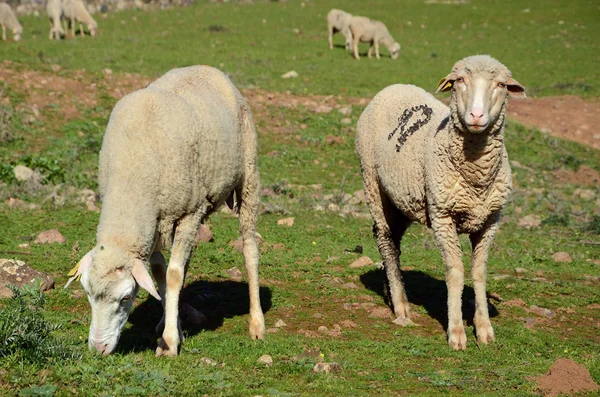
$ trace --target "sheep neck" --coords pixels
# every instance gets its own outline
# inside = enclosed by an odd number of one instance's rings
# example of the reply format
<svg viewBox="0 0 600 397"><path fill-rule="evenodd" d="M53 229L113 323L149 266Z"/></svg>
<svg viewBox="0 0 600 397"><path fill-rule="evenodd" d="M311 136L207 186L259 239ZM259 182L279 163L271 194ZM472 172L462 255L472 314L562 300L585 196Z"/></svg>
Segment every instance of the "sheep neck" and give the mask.
<svg viewBox="0 0 600 397"><path fill-rule="evenodd" d="M448 144L448 152L451 163L465 181L480 194L486 194L489 190L501 169L504 149L504 125L507 100L505 99L500 113L495 123L486 131L476 134L469 132L463 124L459 117L456 102L453 97L450 105L451 109L451 125L449 129Z"/></svg>

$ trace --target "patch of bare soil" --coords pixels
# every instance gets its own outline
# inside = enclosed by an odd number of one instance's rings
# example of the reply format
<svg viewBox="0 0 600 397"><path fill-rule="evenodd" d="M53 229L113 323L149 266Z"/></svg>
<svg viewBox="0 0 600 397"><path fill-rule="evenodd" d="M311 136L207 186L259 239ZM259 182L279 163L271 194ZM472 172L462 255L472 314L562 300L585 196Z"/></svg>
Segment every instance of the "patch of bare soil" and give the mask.
<svg viewBox="0 0 600 397"><path fill-rule="evenodd" d="M540 392L545 396L550 396L565 395L573 393L597 391L600 387L595 383L586 367L568 359L557 359L545 375L535 378L529 378L535 381Z"/></svg>

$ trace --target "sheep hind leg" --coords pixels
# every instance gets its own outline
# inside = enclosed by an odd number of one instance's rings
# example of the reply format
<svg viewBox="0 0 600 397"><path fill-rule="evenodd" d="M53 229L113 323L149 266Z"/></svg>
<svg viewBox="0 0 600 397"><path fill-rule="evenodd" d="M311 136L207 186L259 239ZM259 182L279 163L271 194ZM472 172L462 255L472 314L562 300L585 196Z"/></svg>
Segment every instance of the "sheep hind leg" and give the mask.
<svg viewBox="0 0 600 397"><path fill-rule="evenodd" d="M498 225L499 216L495 215L488 222L481 231L470 235L473 250L472 257L472 275L475 294L475 309L474 322L477 338L479 343L486 344L495 340L494 331L489 316L486 292L486 272L488 255L489 249L493 241Z"/></svg>
<svg viewBox="0 0 600 397"><path fill-rule="evenodd" d="M161 303L163 307L163 315L159 323L156 327L155 330L158 335L162 335L164 330L165 322L164 307L166 287L166 273L167 269L165 259L163 255L160 251L155 251L151 256L150 261L150 265L153 276L157 283L158 287L159 293L162 299Z"/></svg>
<svg viewBox="0 0 600 397"><path fill-rule="evenodd" d="M2 24L1 26L2 28L2 40L5 41L6 41L7 37L6 36L6 29L5 25Z"/></svg>
<svg viewBox="0 0 600 397"><path fill-rule="evenodd" d="M333 40L334 28L330 25L328 25L328 37L329 49L333 49Z"/></svg>
<svg viewBox="0 0 600 397"><path fill-rule="evenodd" d="M177 222L171 253L171 257L167 268L166 277L166 287L164 303L165 311L165 326L163 334L156 351L156 356L176 356L178 351L178 347L182 339L182 335L179 314L179 297L184 281L186 268L194 243L195 236L201 222L206 213L205 207L193 214L186 215Z"/></svg>

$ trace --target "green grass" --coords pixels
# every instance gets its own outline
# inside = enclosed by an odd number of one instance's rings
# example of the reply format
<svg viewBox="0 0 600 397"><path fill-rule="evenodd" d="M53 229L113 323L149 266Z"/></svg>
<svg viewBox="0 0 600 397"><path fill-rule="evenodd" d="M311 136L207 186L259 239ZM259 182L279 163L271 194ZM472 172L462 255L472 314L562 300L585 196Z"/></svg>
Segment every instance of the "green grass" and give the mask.
<svg viewBox="0 0 600 397"><path fill-rule="evenodd" d="M403 240L403 274L417 327L399 328L388 318L370 317L365 305L384 307L381 272L374 267L353 269L347 266L361 254L347 253L359 245L375 262L380 260L365 205L341 207L359 214L358 218L327 210L327 193L337 197L360 189L362 184L354 144L354 126L363 108L353 105L352 124L342 124L340 113L316 114L310 109L269 106L254 113L259 134L259 164L263 187L272 187L276 194L262 198L266 213L260 216L258 229L264 239L261 249L261 297L268 328L281 318L289 325L259 342L247 337L248 303L246 283L230 281L226 271L233 266L243 269L243 258L227 244L237 238L237 220L228 214L216 213L209 220L216 241L199 245L193 256L183 299L209 317L205 329L188 329L177 359L153 358L157 337L153 330L160 317L160 304L142 292L124 330L116 353L103 358L86 350L90 316L89 306L78 283L64 290L67 272L94 243L99 214L87 211L70 189L96 188L97 154L113 100L99 83L99 106L78 108L83 117L63 121L59 103L40 109L42 117L30 123L19 109L26 105L27 93L17 85L6 86L12 135L0 148L0 257L14 257L54 276L57 288L46 294L44 306L36 309L36 317L54 326L47 337L62 342L66 354L44 361L28 360L29 346L0 357L0 395L220 395L224 396L457 395L533 395L536 387L529 377L543 375L557 358L570 358L586 366L600 384L598 285L600 250L599 186L561 185L553 175L558 170L576 171L582 164L600 172L600 152L511 122L507 125L506 143L510 159L522 165L513 169L515 191L490 255L488 291L506 300L523 299L527 307L515 307L490 299L497 342L488 346L476 346L469 315L473 293L469 276L463 297L469 349L456 353L447 346L443 326L446 307L444 266L430 230L414 225ZM353 60L341 49L327 50L324 17L332 3L307 1L305 9L292 1L251 5L205 4L161 12L128 11L99 19L101 30L97 39L48 42L46 19L24 18L25 40L0 46L0 56L23 63L16 68L49 70L48 64L60 63L62 77L72 77L72 69L87 68L89 80L98 81L101 68L155 76L174 66L196 63L221 64L240 85L311 94L342 94L342 104L347 96L372 94L391 82L410 81L431 88L459 57L475 52L490 52L508 65L519 81L541 96L565 92L597 97L597 39L597 10L591 2L542 1L523 14L520 3L479 2L460 6L385 1L336 3L337 7L383 19L404 48L398 61ZM46 185L34 191L9 177L13 164L30 165L46 177ZM32 241L39 232L57 227L67 239L67 244L18 246ZM342 371L328 375L311 373L314 363L319 360L340 362ZM538 229L528 230L517 227L520 217L536 213L544 221ZM32 210L9 209L3 200L14 196L41 206ZM323 324L331 330L346 319L357 326L342 326L341 336L321 335L316 329ZM542 319L524 310L532 304L555 311L553 319ZM559 250L571 253L572 263L555 263L550 256ZM573 196L577 188L591 189L596 197L586 202ZM282 80L278 76L291 68L300 72L299 80ZM272 355L275 364L268 368L255 361L264 353ZM277 226L278 218L295 216L294 227ZM224 25L228 31L210 34L207 25ZM45 199L55 189L66 201ZM0 322L11 304L2 300ZM217 366L202 364L202 356L216 360ZM328 144L326 135L341 137L338 143ZM537 320L531 329L525 326L527 318ZM387 10L397 7L395 22ZM468 253L468 239L462 238L463 250ZM342 287L354 282L356 290ZM518 267L528 271L517 276Z"/></svg>
<svg viewBox="0 0 600 397"><path fill-rule="evenodd" d="M511 69L515 78L526 86L530 95L579 94L588 97L598 95L600 77L597 66L600 47L597 3L591 1L539 0L525 5L520 0L494 1L475 1L462 5L426 4L421 0L398 1L386 0L311 1L303 2L291 0L286 2L259 2L253 5L242 5L200 2L188 8L157 12L129 11L97 17L100 29L96 39L57 41L47 40L48 24L46 18L22 17L25 33L21 42L0 45L0 58L14 60L39 68L57 64L69 69L85 69L96 73L107 67L116 71L136 72L157 77L172 68L195 64L210 64L228 72L239 86L298 93L339 94L370 97L387 85L400 82L416 84L432 91L440 78L447 74L454 62L468 55L486 53L496 57ZM330 51L327 46L326 13L334 6L357 15L364 15L384 21L395 38L402 46L399 59L392 62L383 48L384 58L380 61L364 59L357 62L341 48ZM279 77L288 70L297 70L300 78L284 80ZM342 46L343 38L337 34L335 43ZM220 31L209 31L210 26L225 27ZM359 51L367 53L364 43Z"/></svg>

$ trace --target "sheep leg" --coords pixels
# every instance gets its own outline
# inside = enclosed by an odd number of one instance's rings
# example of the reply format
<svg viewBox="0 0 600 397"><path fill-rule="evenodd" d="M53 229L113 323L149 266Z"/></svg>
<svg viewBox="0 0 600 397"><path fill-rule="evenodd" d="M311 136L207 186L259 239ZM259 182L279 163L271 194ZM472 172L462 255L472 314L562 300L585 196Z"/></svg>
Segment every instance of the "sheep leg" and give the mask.
<svg viewBox="0 0 600 397"><path fill-rule="evenodd" d="M329 48L332 49L333 49L333 26L329 25L328 26L328 36Z"/></svg>
<svg viewBox="0 0 600 397"><path fill-rule="evenodd" d="M159 323L155 329L156 333L160 335L163 333L164 329L165 319L164 311L165 305L164 306L165 299L166 285L166 275L167 269L165 259L163 255L160 251L155 251L150 258L150 265L153 276L156 281L158 285L158 290L161 297L162 298L161 303L163 307L163 315Z"/></svg>
<svg viewBox="0 0 600 397"><path fill-rule="evenodd" d="M238 199L239 223L240 231L243 241L243 252L248 278L250 309L249 332L252 339L264 339L265 333L264 317L260 303L258 267L259 263L259 252L256 240L256 226L260 200L259 195L260 188L259 176L256 161L251 159L256 159L256 139L247 139L243 145L245 153L246 163L244 173L244 179L241 186L236 189L236 195ZM255 135L254 124L251 114L247 108L242 108L243 133L245 138L249 138Z"/></svg>
<svg viewBox="0 0 600 397"><path fill-rule="evenodd" d="M76 36L75 27L76 23L75 25L75 19L73 18L71 18L70 25L72 31L72 35L74 39Z"/></svg>
<svg viewBox="0 0 600 397"><path fill-rule="evenodd" d="M442 255L446 268L447 301L448 309L448 325L447 332L449 345L456 350L462 350L466 349L466 335L462 319L461 299L464 286L464 266L462 260L462 252L460 247L460 243L456 227L452 219L449 217L441 217L432 219L432 226L437 243L441 250Z"/></svg>
<svg viewBox="0 0 600 397"><path fill-rule="evenodd" d="M486 280L488 253L498 227L499 214L493 214L481 231L470 235L473 250L472 257L472 275L475 294L475 309L474 322L477 338L479 342L485 344L495 340L494 333L489 316L486 294Z"/></svg>
<svg viewBox="0 0 600 397"><path fill-rule="evenodd" d="M6 41L7 37L6 36L6 29L5 25L2 24L1 27L2 25L2 40L5 41Z"/></svg>
<svg viewBox="0 0 600 397"><path fill-rule="evenodd" d="M379 44L378 40L376 40L374 41L375 51L376 59L380 60Z"/></svg>
<svg viewBox="0 0 600 397"><path fill-rule="evenodd" d="M352 42L353 48L353 54L355 59L359 60L360 58L358 52L358 46L359 38L356 36L358 35L353 35L353 44Z"/></svg>
<svg viewBox="0 0 600 397"><path fill-rule="evenodd" d="M85 36L83 25L83 24L80 23L79 26L80 32L80 36L83 37Z"/></svg>
<svg viewBox="0 0 600 397"><path fill-rule="evenodd" d="M373 46L373 42L371 42L367 53L369 59L371 58L372 54Z"/></svg>
<svg viewBox="0 0 600 397"><path fill-rule="evenodd" d="M202 219L206 212L206 207L193 214L187 215L180 219L177 224L171 251L171 256L166 274L166 287L164 303L165 326L163 334L156 351L156 356L176 356L182 336L178 310L180 293L183 286L186 266L192 250L195 236Z"/></svg>

